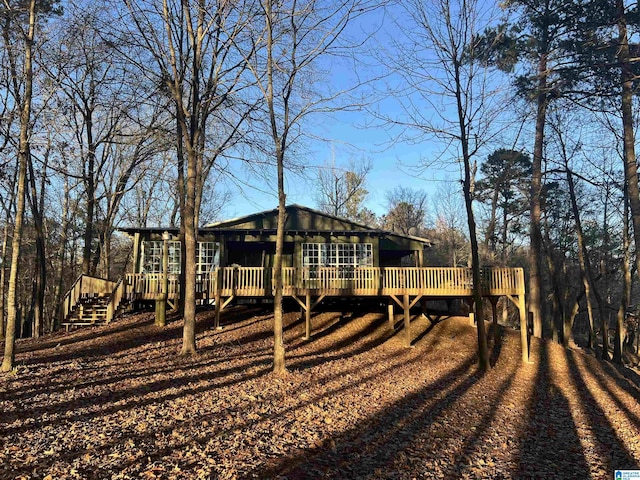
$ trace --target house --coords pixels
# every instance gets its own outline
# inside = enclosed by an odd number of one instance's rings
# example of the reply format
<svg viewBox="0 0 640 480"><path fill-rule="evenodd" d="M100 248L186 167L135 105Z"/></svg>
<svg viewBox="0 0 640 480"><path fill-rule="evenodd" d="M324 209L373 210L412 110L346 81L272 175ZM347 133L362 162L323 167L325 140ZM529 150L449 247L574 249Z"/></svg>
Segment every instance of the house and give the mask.
<svg viewBox="0 0 640 480"><path fill-rule="evenodd" d="M283 295L294 299L306 313L308 337L312 310L326 297L375 297L388 301L390 322L393 316L394 303L404 311L405 326L409 332L409 309L421 300L462 298L470 301L472 294L471 270L467 268L431 267L424 265L424 251L431 246L430 240L374 228L299 205L288 205L286 211L283 263ZM278 210L274 209L207 225L199 229L197 251L197 295L199 302L215 304L217 325L220 313L232 300L240 298L268 299L273 297L272 283ZM111 297L132 303L167 301L172 305L179 298L182 251L178 228L124 228L120 230L133 237L133 271L125 275ZM483 295L492 299L506 295L524 313L524 277L522 269L485 269L481 287Z"/></svg>
<svg viewBox="0 0 640 480"><path fill-rule="evenodd" d="M335 267L341 276L347 276L357 267L376 267L401 266L402 260L411 257L415 266L422 266L424 249L430 246L429 240L378 229L337 217L309 208L297 205L288 205L286 209L285 236L283 259L283 267L304 268ZM271 268L274 263L277 218L278 210L274 209L230 220L209 224L199 229L197 256L198 273L209 273L213 268L230 266ZM134 237L133 274L162 273L163 237L169 242L169 274L180 274L181 251L177 228L124 228L120 230Z"/></svg>

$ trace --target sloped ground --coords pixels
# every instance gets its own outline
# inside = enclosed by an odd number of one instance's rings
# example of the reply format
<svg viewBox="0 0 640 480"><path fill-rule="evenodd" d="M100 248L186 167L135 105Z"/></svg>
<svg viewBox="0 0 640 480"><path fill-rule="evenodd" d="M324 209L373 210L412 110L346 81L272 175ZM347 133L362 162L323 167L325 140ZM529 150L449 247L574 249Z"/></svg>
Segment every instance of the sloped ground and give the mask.
<svg viewBox="0 0 640 480"><path fill-rule="evenodd" d="M109 326L21 342L17 373L0 377L0 478L66 479L275 478L287 479L330 478L412 479L417 478L612 478L614 469L640 469L640 387L633 371L619 371L588 356L547 343L533 343L533 363L521 366L518 333L500 330L497 342L491 344L495 368L482 378L476 374L476 332L466 318L441 319L436 323L417 317L413 325L415 349L402 349L402 332L391 329L381 313L342 318L340 314L324 313L314 316L314 337L308 342L301 340L304 326L293 312L285 317L288 373L284 378L271 375L271 317L264 311L235 308L223 314L224 331L211 331L211 312L200 314L199 354L192 358L179 358L181 323L176 321L163 330L153 326L152 314L133 315Z"/></svg>

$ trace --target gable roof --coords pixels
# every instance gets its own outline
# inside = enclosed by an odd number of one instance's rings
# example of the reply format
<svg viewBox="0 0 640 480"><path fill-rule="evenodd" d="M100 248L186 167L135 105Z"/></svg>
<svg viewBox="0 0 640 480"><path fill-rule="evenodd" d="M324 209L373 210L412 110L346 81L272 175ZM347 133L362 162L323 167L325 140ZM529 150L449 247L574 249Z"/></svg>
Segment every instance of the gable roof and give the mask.
<svg viewBox="0 0 640 480"><path fill-rule="evenodd" d="M357 222L322 212L308 207L296 204L290 204L285 207L287 217L285 227L286 230L297 229L302 230L305 228L292 228L301 226L291 224L309 223L316 227L320 227L325 226L327 231L334 230L362 230L373 231L375 229L367 225ZM272 228L276 228L276 224L278 212L278 208L267 210L232 219L211 223L204 226L205 229L212 229L245 228L249 224L262 224L264 229ZM341 228L329 228L332 226Z"/></svg>
<svg viewBox="0 0 640 480"><path fill-rule="evenodd" d="M390 239L394 238L401 239L403 243L407 241L417 242L425 246L431 246L432 242L428 239L424 238L376 228L357 222L329 214L307 207L295 204L291 204L285 207L287 215L285 226L285 231L292 232L326 233L347 235L357 233L364 233ZM278 208L231 219L207 224L199 229L200 233L215 232L231 232L242 231L246 232L275 233L277 229L277 220ZM159 227L122 227L117 229L130 235L137 232L160 235L166 231L176 236L180 229L176 227Z"/></svg>
<svg viewBox="0 0 640 480"><path fill-rule="evenodd" d="M290 204L285 207L286 212L285 231L304 231L342 233L362 232L387 236L399 237L430 245L430 241L424 238L375 228L365 224L322 212L308 207L296 204ZM276 230L278 209L276 208L228 220L207 224L200 230Z"/></svg>

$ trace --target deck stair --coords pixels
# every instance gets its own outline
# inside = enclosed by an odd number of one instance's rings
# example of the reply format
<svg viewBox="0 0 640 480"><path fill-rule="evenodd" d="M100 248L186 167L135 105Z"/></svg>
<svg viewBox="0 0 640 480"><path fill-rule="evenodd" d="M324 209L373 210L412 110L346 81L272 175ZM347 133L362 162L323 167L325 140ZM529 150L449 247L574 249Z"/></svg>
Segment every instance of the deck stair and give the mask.
<svg viewBox="0 0 640 480"><path fill-rule="evenodd" d="M80 298L77 304L74 306L65 322L75 325L102 325L108 323L107 313L108 313L109 295L87 295Z"/></svg>
<svg viewBox="0 0 640 480"><path fill-rule="evenodd" d="M122 278L116 282L81 274L65 296L61 314L61 325L68 330L73 327L80 326L103 325L110 323L126 304L124 296L124 282Z"/></svg>

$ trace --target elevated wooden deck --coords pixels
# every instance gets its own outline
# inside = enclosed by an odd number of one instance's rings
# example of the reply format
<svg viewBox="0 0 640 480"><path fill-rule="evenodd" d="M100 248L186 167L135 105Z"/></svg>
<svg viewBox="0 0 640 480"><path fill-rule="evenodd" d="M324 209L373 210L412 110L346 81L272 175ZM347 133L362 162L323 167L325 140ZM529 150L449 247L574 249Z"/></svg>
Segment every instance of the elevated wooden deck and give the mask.
<svg viewBox="0 0 640 480"><path fill-rule="evenodd" d="M467 268L426 267L300 268L285 267L283 271L283 294L294 299L305 313L305 338L309 339L312 333L311 312L325 297L388 297L389 325L394 326L394 304L402 309L404 316L405 346L411 347L410 310L420 300L463 298L472 304L473 289L472 270ZM82 312L87 298L104 298L104 322L108 323L122 306L137 301L156 301L156 306L164 304L165 300L175 305L180 293L178 276L168 275L166 297L163 292L165 278L163 274L127 274L120 282L115 282L83 276L78 279L65 298L62 320L67 325L83 324ZM273 270L257 267L222 267L196 277L197 297L204 302L215 303L215 327L220 329L220 312L236 297L264 298L273 296ZM527 343L524 272L522 268L488 268L481 271L480 294L490 299L495 323L497 297L506 297L518 308L520 315L520 327L523 345ZM97 307L92 309L91 325L95 323ZM76 309L81 312L78 319L73 320ZM529 355L523 348L523 360Z"/></svg>
<svg viewBox="0 0 640 480"><path fill-rule="evenodd" d="M471 297L473 284L471 268L423 267L367 267L339 270L335 268L297 268L285 267L283 271L284 296L297 296L309 294L313 296L382 296L403 295L451 298ZM224 297L272 297L272 270L259 267L223 267L197 276L197 293L199 298L213 298L217 295ZM524 274L522 268L491 268L482 270L481 294L486 297L523 295L525 291ZM125 280L125 297L129 300L156 300L162 292L163 274L127 274ZM168 299L176 299L179 295L179 283L176 275L168 275Z"/></svg>

